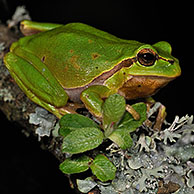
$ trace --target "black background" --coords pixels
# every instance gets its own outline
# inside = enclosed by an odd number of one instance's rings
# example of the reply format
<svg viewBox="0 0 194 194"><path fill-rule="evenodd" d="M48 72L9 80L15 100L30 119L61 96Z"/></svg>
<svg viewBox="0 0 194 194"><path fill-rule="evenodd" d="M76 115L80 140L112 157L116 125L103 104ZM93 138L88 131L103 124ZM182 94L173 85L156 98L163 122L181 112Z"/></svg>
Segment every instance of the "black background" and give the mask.
<svg viewBox="0 0 194 194"><path fill-rule="evenodd" d="M110 0L86 1L75 0L67 1L47 1L41 0L37 1L23 0L14 1L10 0L0 0L0 19L4 24L8 18L10 19L15 10L16 6L21 5L25 5L31 16L34 21L61 23L78 22L82 22L113 34L121 38L135 40L151 44L161 40L167 41L172 45L173 51L172 55L179 59L182 71L182 75L157 93L154 98L166 105L168 114L167 120L172 121L175 115L183 116L186 114L193 115L193 81L194 75L193 66L194 55L193 46L193 6L192 1L133 1L126 1L120 0L114 1ZM58 169L58 162L52 155L44 151L40 150L39 145L33 137L27 138L19 132L19 128L9 123L1 113L0 117L1 125L1 139L0 144L1 148L0 163L0 194L9 193L12 189L16 192L34 193L39 192L48 193L52 192L59 193L65 192L70 193L66 179Z"/></svg>

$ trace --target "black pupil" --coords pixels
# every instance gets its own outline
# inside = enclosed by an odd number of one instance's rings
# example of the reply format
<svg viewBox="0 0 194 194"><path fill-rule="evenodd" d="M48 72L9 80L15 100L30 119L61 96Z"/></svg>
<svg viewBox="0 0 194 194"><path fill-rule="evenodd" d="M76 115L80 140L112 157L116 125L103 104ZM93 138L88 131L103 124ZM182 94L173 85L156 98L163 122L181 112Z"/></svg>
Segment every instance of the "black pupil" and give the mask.
<svg viewBox="0 0 194 194"><path fill-rule="evenodd" d="M155 56L151 53L144 53L143 55L142 53L142 57L145 62L150 62L154 60L155 60Z"/></svg>

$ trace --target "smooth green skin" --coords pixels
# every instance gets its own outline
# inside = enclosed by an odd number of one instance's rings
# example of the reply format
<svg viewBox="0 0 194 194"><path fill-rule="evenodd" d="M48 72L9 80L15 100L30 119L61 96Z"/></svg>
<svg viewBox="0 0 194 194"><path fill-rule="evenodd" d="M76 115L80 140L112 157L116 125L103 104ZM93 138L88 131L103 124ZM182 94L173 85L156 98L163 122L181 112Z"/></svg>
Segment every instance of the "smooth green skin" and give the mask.
<svg viewBox="0 0 194 194"><path fill-rule="evenodd" d="M173 78L179 76L181 72L178 60L171 56L171 47L169 43L162 41L153 45L145 44L132 40L124 40L90 26L80 23L71 23L66 25L42 23L27 21L23 21L22 24L25 29L33 30L42 32L21 38L18 42L13 43L8 54L4 57L4 61L11 74L17 83L31 100L55 114L56 116L60 117L64 114L70 112L65 108L69 95L69 91L73 91L70 99L77 102L79 97L91 113L99 117L101 116L101 106L103 102L102 98L106 98L111 94L116 93L126 81L130 79L131 75L139 76L139 75L164 77ZM97 78L104 73L110 71L118 64L127 59L134 58L142 48L149 48L155 51L159 56L166 60L159 59L151 66L143 66L137 61L133 63L130 67L124 67L104 80L103 84L98 84L92 85ZM173 60L175 64L170 64L167 60Z"/></svg>

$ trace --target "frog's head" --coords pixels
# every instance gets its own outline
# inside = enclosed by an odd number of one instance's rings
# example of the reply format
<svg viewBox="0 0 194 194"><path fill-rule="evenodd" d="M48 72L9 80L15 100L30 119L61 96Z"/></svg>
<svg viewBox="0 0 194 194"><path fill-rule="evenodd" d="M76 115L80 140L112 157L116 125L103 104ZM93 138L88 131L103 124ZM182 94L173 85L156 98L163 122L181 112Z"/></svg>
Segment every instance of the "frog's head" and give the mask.
<svg viewBox="0 0 194 194"><path fill-rule="evenodd" d="M139 48L134 51L133 62L126 72L130 77L119 90L119 93L126 97L128 99L132 99L150 96L156 93L159 89L163 87L170 81L174 79L179 76L180 76L181 72L178 59L177 59L171 55L171 48L170 44L164 41L162 41L152 45L148 45L148 44L140 46Z"/></svg>

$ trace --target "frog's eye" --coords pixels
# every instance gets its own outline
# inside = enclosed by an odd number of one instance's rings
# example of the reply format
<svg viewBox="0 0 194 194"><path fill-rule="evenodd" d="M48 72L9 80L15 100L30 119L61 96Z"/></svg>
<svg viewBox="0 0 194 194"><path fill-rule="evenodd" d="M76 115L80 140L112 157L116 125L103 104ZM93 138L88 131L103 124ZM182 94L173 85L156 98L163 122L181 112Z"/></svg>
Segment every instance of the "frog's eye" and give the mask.
<svg viewBox="0 0 194 194"><path fill-rule="evenodd" d="M157 60L157 56L159 56L151 49L145 49L147 48L140 50L137 55L137 59L141 65L146 66L150 66L154 65L155 61Z"/></svg>

